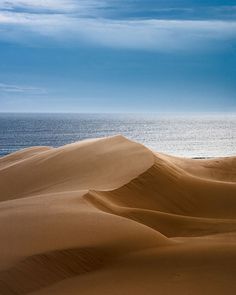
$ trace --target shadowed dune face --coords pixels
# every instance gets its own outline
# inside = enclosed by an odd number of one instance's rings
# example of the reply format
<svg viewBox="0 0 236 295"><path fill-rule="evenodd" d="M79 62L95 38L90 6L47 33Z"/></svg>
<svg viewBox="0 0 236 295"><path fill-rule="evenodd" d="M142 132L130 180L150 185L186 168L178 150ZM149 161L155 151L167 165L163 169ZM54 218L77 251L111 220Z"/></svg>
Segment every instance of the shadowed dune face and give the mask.
<svg viewBox="0 0 236 295"><path fill-rule="evenodd" d="M182 236L194 236L225 232L230 232L236 230L236 183L231 182L231 175L229 175L230 181L221 181L210 179L204 179L200 173L197 177L181 169L177 166L160 158L156 157L154 165L144 173L119 189L106 192L102 191L91 191L84 197L95 206L107 212L130 218L134 220L149 226L159 231L163 234L169 237ZM207 160L213 164L215 160Z"/></svg>
<svg viewBox="0 0 236 295"><path fill-rule="evenodd" d="M161 154L155 154L141 145L130 141L121 136L115 136L110 138L85 141L58 148L37 147L23 150L0 159L0 294L89 294L158 294L208 294L212 291L216 294L234 294L236 290L233 283L236 266L236 188L236 158L201 160L182 159ZM200 273L207 275L207 280Z"/></svg>
<svg viewBox="0 0 236 295"><path fill-rule="evenodd" d="M156 157L154 165L144 173L119 189L106 192L92 191L88 194L93 195L101 196L101 200L108 200L116 205L132 208L137 208L187 216L213 218L236 218L236 199L235 195L236 187L236 182L228 181L221 181L210 179L205 179L200 176L197 177L186 172L174 165Z"/></svg>

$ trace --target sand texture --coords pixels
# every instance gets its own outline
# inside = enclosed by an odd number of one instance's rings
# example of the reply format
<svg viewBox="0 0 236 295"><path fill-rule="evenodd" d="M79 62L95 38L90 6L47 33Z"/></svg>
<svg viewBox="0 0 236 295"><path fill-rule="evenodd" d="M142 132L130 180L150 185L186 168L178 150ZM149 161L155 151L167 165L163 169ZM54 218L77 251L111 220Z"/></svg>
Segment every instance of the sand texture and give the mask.
<svg viewBox="0 0 236 295"><path fill-rule="evenodd" d="M0 295L21 295L25 294L50 295L54 294L61 295L131 295L135 294L154 295L209 295L213 294L232 295L236 294L236 157L199 160L180 158L153 152L142 145L131 141L121 136L115 136L107 138L82 141L57 148L41 147L28 148L4 157L0 159Z"/></svg>

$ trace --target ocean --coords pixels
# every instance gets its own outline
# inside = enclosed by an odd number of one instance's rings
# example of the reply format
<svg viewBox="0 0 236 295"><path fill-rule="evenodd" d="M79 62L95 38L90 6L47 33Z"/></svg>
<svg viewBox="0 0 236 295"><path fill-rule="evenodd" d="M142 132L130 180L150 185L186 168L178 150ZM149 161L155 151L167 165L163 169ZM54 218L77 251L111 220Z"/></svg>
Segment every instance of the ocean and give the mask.
<svg viewBox="0 0 236 295"><path fill-rule="evenodd" d="M236 155L236 114L217 113L211 114L104 114L18 114L0 113L0 157L23 148L34 146L51 146L58 147L73 142L89 138L94 138L112 135L121 134L128 138L139 142L156 151L178 156L193 157L215 157Z"/></svg>

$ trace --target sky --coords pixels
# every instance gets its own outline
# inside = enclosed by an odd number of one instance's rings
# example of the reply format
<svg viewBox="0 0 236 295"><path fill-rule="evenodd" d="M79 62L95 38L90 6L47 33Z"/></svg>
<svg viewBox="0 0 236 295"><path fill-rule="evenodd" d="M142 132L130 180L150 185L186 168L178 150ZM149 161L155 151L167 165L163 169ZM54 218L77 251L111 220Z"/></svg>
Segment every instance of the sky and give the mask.
<svg viewBox="0 0 236 295"><path fill-rule="evenodd" d="M217 112L221 111L236 112L236 2L228 0L81 0L0 0L0 112L155 112Z"/></svg>

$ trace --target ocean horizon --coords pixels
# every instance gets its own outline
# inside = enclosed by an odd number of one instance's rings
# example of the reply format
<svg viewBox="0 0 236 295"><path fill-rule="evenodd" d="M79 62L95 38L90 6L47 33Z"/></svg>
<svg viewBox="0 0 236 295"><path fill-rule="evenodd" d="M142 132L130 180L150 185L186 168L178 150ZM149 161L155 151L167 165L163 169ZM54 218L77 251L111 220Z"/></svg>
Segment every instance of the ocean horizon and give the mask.
<svg viewBox="0 0 236 295"><path fill-rule="evenodd" d="M57 147L80 140L110 136L120 134L132 140L142 143L154 151L179 156L195 158L221 157L232 156L236 155L236 113L191 113L186 113L0 113L0 157L21 149L33 146L50 146Z"/></svg>

